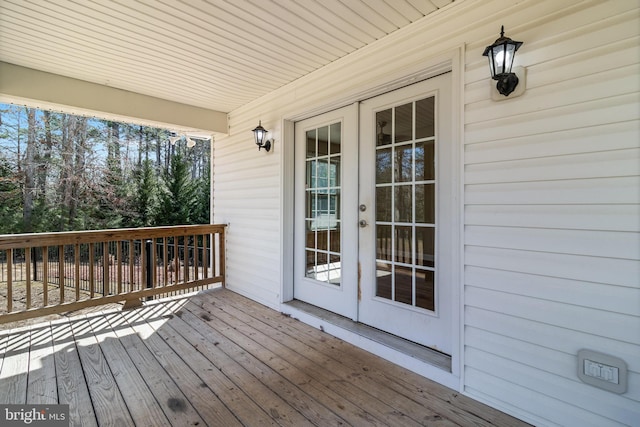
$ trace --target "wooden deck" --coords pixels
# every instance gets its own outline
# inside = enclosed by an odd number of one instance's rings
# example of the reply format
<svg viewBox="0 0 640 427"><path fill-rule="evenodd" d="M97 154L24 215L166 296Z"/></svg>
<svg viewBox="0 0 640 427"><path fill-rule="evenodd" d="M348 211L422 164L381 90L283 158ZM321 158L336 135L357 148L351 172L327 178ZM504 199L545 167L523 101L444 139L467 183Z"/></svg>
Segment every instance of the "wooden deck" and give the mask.
<svg viewBox="0 0 640 427"><path fill-rule="evenodd" d="M71 426L303 426L307 425L326 426L419 426L517 426L526 424L324 333L226 290L221 289L150 305L131 311L113 311L87 315L0 332L0 404L11 403L47 404L66 403L70 404Z"/></svg>

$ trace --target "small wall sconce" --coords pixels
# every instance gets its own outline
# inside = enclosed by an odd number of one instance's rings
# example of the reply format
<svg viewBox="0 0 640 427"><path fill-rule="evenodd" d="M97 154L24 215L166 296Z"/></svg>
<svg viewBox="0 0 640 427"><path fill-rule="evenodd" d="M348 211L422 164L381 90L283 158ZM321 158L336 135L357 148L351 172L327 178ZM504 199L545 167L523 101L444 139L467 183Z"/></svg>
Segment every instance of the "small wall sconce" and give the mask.
<svg viewBox="0 0 640 427"><path fill-rule="evenodd" d="M496 88L502 95L507 96L513 92L518 84L519 80L515 73L512 72L512 69L515 53L524 42L515 41L504 36L504 26L502 26L500 36L492 45L486 47L483 55L488 57L492 79L497 80Z"/></svg>
<svg viewBox="0 0 640 427"><path fill-rule="evenodd" d="M265 148L265 151L269 152L271 148L271 140L266 140L265 142L266 135L268 131L261 126L261 121L259 121L259 125L253 129L254 134L255 142L259 149L259 152L263 148Z"/></svg>

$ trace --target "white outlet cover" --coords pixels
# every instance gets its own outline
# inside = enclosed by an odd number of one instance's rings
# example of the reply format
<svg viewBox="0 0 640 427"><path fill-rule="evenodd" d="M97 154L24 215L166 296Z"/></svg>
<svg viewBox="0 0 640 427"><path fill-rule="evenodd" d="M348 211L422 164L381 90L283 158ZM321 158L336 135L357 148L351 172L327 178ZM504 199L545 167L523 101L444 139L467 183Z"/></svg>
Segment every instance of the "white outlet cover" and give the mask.
<svg viewBox="0 0 640 427"><path fill-rule="evenodd" d="M577 353L577 373L580 380L588 384L614 393L621 394L627 392L627 364L620 358L591 350L583 349ZM601 374L588 373L584 370L594 365L602 365L602 369L595 369ZM603 374L603 370L611 375ZM617 368L617 379L615 374Z"/></svg>

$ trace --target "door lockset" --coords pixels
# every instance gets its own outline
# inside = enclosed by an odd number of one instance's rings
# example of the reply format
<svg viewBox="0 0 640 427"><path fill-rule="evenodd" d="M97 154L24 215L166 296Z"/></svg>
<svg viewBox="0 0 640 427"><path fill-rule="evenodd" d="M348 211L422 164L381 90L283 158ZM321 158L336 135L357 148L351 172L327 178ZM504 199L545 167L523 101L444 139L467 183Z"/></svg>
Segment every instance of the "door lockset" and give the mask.
<svg viewBox="0 0 640 427"><path fill-rule="evenodd" d="M366 205L362 204L359 205L359 209L361 212L365 212L366 210Z"/></svg>
<svg viewBox="0 0 640 427"><path fill-rule="evenodd" d="M364 220L360 220L359 223L360 227L363 228L367 226L368 225L366 220L362 219Z"/></svg>

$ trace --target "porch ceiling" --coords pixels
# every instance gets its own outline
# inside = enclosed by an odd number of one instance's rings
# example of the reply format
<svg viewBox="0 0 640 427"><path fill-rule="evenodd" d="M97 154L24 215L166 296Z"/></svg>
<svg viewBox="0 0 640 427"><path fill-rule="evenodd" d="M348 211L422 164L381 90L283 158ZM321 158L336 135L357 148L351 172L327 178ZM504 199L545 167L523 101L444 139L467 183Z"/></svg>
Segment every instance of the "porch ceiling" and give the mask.
<svg viewBox="0 0 640 427"><path fill-rule="evenodd" d="M449 4L454 0L153 0L118 1L113 0L1 0L0 5L0 61L215 111L228 112L373 42Z"/></svg>

